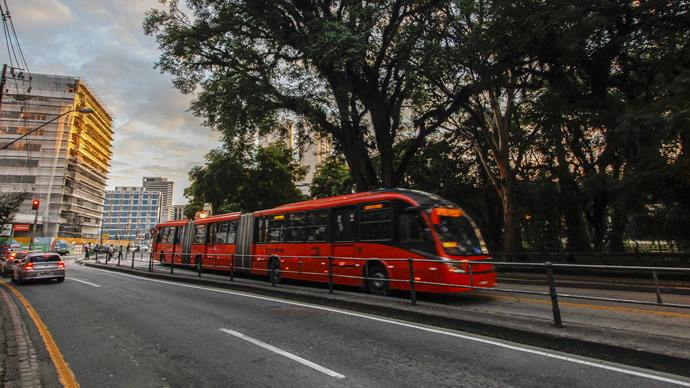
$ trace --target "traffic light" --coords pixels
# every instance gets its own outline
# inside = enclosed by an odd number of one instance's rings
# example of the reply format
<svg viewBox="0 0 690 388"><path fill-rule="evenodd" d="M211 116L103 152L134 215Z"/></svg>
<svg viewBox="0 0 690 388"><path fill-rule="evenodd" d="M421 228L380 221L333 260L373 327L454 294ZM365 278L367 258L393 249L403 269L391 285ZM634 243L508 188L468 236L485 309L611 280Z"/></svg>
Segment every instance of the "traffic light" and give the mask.
<svg viewBox="0 0 690 388"><path fill-rule="evenodd" d="M32 210L38 210L40 204L40 200L38 199L33 199L32 204Z"/></svg>

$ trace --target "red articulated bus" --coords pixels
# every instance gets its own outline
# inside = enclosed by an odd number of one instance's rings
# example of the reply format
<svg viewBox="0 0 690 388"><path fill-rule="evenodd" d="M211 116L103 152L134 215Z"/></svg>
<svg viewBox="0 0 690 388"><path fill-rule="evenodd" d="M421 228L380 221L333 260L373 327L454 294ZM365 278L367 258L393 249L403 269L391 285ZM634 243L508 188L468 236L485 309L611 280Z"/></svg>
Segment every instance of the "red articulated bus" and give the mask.
<svg viewBox="0 0 690 388"><path fill-rule="evenodd" d="M299 202L252 213L233 213L186 221L174 221L156 225L153 252L154 258L169 265L173 256L175 265L195 265L200 262L202 268L232 270L236 273L263 275L278 281L285 278L328 283L328 261L331 257L333 284L364 287L368 292L386 295L391 289L410 290L410 274L409 259L413 259L413 272L417 291L439 293L467 291L471 289L457 286L492 287L497 283L494 265L479 263L469 265L466 261L483 261L489 257L474 221L457 205L433 194L409 189L388 189Z"/></svg>

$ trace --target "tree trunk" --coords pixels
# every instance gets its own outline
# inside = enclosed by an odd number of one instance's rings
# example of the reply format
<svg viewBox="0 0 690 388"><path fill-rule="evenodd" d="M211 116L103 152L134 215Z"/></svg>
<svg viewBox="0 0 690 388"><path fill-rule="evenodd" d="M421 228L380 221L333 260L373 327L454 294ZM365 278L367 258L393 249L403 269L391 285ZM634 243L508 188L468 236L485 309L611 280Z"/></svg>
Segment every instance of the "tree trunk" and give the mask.
<svg viewBox="0 0 690 388"><path fill-rule="evenodd" d="M624 239L625 230L627 225L627 207L625 203L620 203L614 207L612 217L612 228L609 243L609 250L612 252L625 252Z"/></svg>
<svg viewBox="0 0 690 388"><path fill-rule="evenodd" d="M515 196L511 188L505 188L500 194L502 204L503 222L503 250L509 252L519 252L521 249L521 238L519 228L519 223L517 217L515 202Z"/></svg>

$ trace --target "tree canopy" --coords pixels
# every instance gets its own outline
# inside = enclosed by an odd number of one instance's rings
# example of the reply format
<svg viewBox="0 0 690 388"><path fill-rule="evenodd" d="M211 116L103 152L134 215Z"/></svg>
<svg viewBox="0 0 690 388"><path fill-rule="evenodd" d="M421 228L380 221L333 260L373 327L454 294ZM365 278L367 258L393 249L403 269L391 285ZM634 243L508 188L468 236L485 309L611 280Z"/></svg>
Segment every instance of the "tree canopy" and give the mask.
<svg viewBox="0 0 690 388"><path fill-rule="evenodd" d="M165 8L148 12L143 27L156 38L162 53L157 67L173 75L175 85L184 92L196 94L191 110L222 135L225 148L251 144L258 135L282 130L287 119L304 123L303 137L317 134L332 140L336 153L342 156L357 191L381 187L407 186L435 192L472 209L494 249L624 250L626 240L643 237L688 242L687 227L676 230L667 226L690 218L690 1L459 0L296 1L292 0L187 0L187 14L171 0ZM257 162L231 157L222 148L209 155L208 164L192 171L193 187L216 206L226 209L261 206L256 203L238 205L240 187L214 187L217 173L227 182L247 180L241 166ZM312 188L315 197L346 191L345 169L333 159L318 168ZM215 168L223 162L238 169Z"/></svg>

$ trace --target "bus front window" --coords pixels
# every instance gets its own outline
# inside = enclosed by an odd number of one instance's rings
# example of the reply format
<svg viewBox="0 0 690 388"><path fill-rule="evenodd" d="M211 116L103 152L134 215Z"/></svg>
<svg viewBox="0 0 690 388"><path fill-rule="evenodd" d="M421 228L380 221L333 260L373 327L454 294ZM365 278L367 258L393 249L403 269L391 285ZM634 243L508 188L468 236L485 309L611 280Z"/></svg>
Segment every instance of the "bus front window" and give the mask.
<svg viewBox="0 0 690 388"><path fill-rule="evenodd" d="M466 215L452 216L439 215L437 224L435 224L435 229L447 254L461 256L486 254L484 247L475 229L473 222Z"/></svg>

